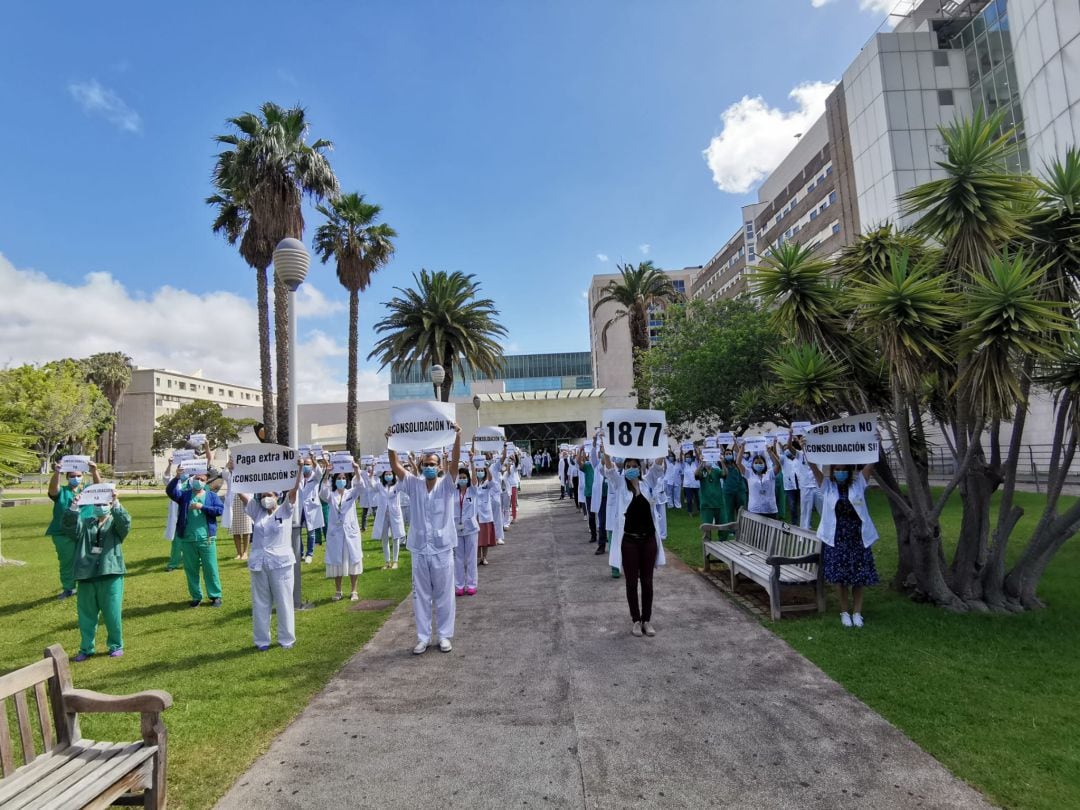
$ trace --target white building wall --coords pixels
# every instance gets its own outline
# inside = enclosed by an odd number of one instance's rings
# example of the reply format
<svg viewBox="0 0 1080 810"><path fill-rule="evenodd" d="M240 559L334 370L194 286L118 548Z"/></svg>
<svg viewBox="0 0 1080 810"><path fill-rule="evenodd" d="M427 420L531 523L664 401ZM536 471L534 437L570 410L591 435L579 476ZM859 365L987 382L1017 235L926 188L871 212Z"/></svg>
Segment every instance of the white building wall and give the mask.
<svg viewBox="0 0 1080 810"><path fill-rule="evenodd" d="M1008 8L1017 78L1019 82L1030 163L1033 172L1040 173L1045 164L1061 157L1067 148L1080 145L1080 2L1076 0L1009 0Z"/></svg>

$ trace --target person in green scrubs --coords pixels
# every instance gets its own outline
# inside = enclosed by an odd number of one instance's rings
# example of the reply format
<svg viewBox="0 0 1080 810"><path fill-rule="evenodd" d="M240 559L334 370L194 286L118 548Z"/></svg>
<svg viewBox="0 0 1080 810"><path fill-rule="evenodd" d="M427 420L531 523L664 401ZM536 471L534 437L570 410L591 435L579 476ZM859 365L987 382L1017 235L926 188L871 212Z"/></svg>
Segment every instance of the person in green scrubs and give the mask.
<svg viewBox="0 0 1080 810"><path fill-rule="evenodd" d="M724 495L724 487L727 471L722 462L718 464L702 461L695 475L700 482L700 512L702 524L721 524L729 522Z"/></svg>
<svg viewBox="0 0 1080 810"><path fill-rule="evenodd" d="M722 456L723 465L727 473L722 486L724 508L727 518L724 522L734 522L737 518L739 509L745 505L745 495L746 489L743 478L735 462L734 449L725 445ZM730 532L725 540L734 537L734 532Z"/></svg>
<svg viewBox="0 0 1080 810"><path fill-rule="evenodd" d="M219 496L207 487L208 474L199 472L189 479L189 489L180 487L179 477L183 469L180 465L176 476L167 484L166 493L178 505L177 534L183 545L183 563L191 599L190 606L194 608L202 605L203 593L200 583L200 570L205 583L210 607L222 607L222 596L216 548L217 519L222 515L224 504Z"/></svg>
<svg viewBox="0 0 1080 810"><path fill-rule="evenodd" d="M109 658L123 657L124 649L122 630L122 605L126 570L122 549L122 543L130 531L131 517L114 496L112 505L72 507L62 516L65 530L74 540L74 575L78 585L77 601L78 623L81 638L79 652L73 661L80 662L95 654L95 639L99 618L103 618L106 629Z"/></svg>
<svg viewBox="0 0 1080 810"><path fill-rule="evenodd" d="M78 495L84 487L83 473L75 472L66 473L61 487L60 465L54 462L52 466L53 473L49 483L48 496L53 502L52 518L45 534L51 537L57 554L61 587L60 600L74 595L76 588L76 579L74 575L75 539L64 531L63 519ZM89 468L94 483L101 483L100 474L96 464L91 460Z"/></svg>

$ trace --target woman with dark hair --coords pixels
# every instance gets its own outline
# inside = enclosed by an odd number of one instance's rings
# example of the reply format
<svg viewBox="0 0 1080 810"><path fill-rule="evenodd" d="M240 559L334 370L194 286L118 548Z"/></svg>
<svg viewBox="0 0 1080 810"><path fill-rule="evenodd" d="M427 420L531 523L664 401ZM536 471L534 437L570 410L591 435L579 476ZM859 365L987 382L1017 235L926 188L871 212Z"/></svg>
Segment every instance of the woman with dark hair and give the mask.
<svg viewBox="0 0 1080 810"><path fill-rule="evenodd" d="M748 498L747 511L777 520L779 516L776 493L776 477L780 470L780 462L774 445L769 445L766 450L771 460L771 465L763 454L754 454L750 461L749 471L740 456L736 455L736 464L740 472L745 478L748 490Z"/></svg>
<svg viewBox="0 0 1080 810"><path fill-rule="evenodd" d="M817 534L822 543L824 574L826 581L836 585L841 611L841 621L844 627L863 627L862 605L864 588L879 582L871 547L879 537L869 513L866 501L867 484L874 465L869 463L857 471L850 465L832 466L827 477L817 465L809 463L822 494L824 506ZM852 610L849 614L849 597Z"/></svg>
<svg viewBox="0 0 1080 810"><path fill-rule="evenodd" d="M663 546L659 539L654 517L655 499L652 491L663 484L663 468L654 464L644 478L641 460L630 458L624 460L621 475L605 451L602 455L603 473L609 484L609 499L615 499L614 518L609 555L609 563L613 570L621 570L625 575L627 600L633 624L631 631L634 636L655 636L655 630L651 624L653 596L653 573L655 568L665 564ZM638 585L639 581L641 591L639 604Z"/></svg>
<svg viewBox="0 0 1080 810"><path fill-rule="evenodd" d="M363 569L361 538L361 528L356 516L356 502L360 494L370 488L366 477L354 460L352 473L336 473L324 480L320 492L320 499L330 505L325 542L325 563L326 577L335 579L335 593L331 599L338 601L342 599L342 580L347 574L351 586L350 601L358 601L357 580Z"/></svg>

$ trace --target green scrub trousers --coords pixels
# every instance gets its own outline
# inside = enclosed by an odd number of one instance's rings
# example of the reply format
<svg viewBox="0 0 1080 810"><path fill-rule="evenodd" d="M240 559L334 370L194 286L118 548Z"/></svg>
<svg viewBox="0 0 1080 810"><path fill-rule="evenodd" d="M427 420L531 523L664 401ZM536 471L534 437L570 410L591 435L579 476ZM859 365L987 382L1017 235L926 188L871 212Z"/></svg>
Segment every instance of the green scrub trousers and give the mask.
<svg viewBox="0 0 1080 810"><path fill-rule="evenodd" d="M192 601L201 600L203 596L200 586L200 568L206 585L206 596L211 599L220 599L222 594L218 566L216 538L205 538L197 540L184 539L181 541L183 549L182 554L187 583Z"/></svg>
<svg viewBox="0 0 1080 810"><path fill-rule="evenodd" d="M62 590L73 593L76 589L76 582L74 574L74 566L76 546L76 542L65 534L51 534L59 564L59 574Z"/></svg>
<svg viewBox="0 0 1080 810"><path fill-rule="evenodd" d="M727 509L723 504L719 507L701 507L701 524L723 524L730 521L727 515Z"/></svg>
<svg viewBox="0 0 1080 810"><path fill-rule="evenodd" d="M122 623L122 606L124 586L124 575L114 574L79 581L77 597L77 608L78 622L81 638L80 653L92 656L95 652L95 637L99 619L99 615L103 618L107 633L107 644L109 653L123 648Z"/></svg>
<svg viewBox="0 0 1080 810"><path fill-rule="evenodd" d="M180 538L174 538L171 542L170 556L167 565L168 568L175 569L182 567L183 563L182 542Z"/></svg>

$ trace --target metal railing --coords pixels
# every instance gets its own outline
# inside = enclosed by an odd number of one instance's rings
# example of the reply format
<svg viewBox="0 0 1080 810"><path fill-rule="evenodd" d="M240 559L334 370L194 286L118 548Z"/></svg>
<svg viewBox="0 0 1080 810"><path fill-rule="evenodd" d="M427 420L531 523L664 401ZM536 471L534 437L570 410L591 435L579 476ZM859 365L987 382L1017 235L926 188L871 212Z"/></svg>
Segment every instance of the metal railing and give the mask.
<svg viewBox="0 0 1080 810"><path fill-rule="evenodd" d="M1035 485L1037 492L1041 492L1048 479L1051 459L1053 452L1053 444L1027 444L1021 445L1020 459L1017 470L1017 481ZM949 478L956 472L957 460L947 448L932 447L928 449L928 469L931 479L940 478ZM895 476L901 481L904 477L902 466L896 457L895 448L886 448L886 457L890 468ZM1080 484L1080 454L1076 455L1066 477L1066 484ZM1002 453L1008 449L1003 446ZM984 448L988 454L989 448Z"/></svg>

